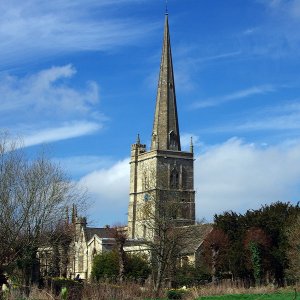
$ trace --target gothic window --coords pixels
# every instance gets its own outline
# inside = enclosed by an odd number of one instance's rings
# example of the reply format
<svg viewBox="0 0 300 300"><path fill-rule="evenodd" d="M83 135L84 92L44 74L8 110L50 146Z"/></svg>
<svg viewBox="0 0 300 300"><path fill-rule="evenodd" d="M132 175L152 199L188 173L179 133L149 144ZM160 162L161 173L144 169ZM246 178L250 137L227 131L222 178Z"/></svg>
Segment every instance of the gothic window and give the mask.
<svg viewBox="0 0 300 300"><path fill-rule="evenodd" d="M92 254L93 259L97 254L97 252L96 248L94 248Z"/></svg>
<svg viewBox="0 0 300 300"><path fill-rule="evenodd" d="M171 172L170 179L170 187L173 189L177 189L179 186L179 174L177 170L175 169L174 168Z"/></svg>
<svg viewBox="0 0 300 300"><path fill-rule="evenodd" d="M82 248L79 249L78 262L78 270L79 272L83 272L83 263L84 259L83 250Z"/></svg>
<svg viewBox="0 0 300 300"><path fill-rule="evenodd" d="M188 177L187 172L185 168L182 168L182 177L181 175L182 179L182 187L183 189L187 189L188 188L188 184L187 181Z"/></svg>
<svg viewBox="0 0 300 300"><path fill-rule="evenodd" d="M169 143L170 149L176 150L177 148L177 137L173 130L171 132L170 130L169 137Z"/></svg>

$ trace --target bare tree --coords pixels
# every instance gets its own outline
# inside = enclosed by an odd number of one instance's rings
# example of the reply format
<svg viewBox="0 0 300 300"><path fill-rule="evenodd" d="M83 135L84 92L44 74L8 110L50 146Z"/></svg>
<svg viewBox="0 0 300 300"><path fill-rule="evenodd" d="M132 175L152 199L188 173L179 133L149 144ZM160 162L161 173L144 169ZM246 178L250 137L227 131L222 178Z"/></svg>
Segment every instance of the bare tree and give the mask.
<svg viewBox="0 0 300 300"><path fill-rule="evenodd" d="M115 226L113 229L112 237L115 239L118 253L119 267L119 271L118 278L119 282L123 282L125 277L126 253L125 255L124 246L127 239L127 232L124 230L125 226Z"/></svg>
<svg viewBox="0 0 300 300"><path fill-rule="evenodd" d="M23 268L26 279L28 285L33 261L36 257L37 249L53 240L53 235L57 233L57 228L65 217L66 208L74 202L83 202L84 197L76 188L67 177L60 167L48 159L42 154L35 158L28 158L20 142L10 140L8 135L2 134L0 137L0 270L19 260Z"/></svg>

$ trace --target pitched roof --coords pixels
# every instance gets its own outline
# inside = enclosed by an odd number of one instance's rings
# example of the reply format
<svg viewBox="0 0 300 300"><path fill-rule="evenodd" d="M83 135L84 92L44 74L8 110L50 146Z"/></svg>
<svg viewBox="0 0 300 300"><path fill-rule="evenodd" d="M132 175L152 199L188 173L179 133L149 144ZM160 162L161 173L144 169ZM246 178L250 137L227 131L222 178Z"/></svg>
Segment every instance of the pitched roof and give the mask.
<svg viewBox="0 0 300 300"><path fill-rule="evenodd" d="M96 235L100 238L113 238L115 233L115 229L113 228L98 228L86 227L85 230L86 240L88 241L95 235Z"/></svg>
<svg viewBox="0 0 300 300"><path fill-rule="evenodd" d="M181 248L181 252L180 250L181 255L188 254L194 254L201 245L208 234L212 231L213 227L212 224L198 224L200 225L186 226L179 230L183 230L182 234L186 235L185 236L183 245Z"/></svg>

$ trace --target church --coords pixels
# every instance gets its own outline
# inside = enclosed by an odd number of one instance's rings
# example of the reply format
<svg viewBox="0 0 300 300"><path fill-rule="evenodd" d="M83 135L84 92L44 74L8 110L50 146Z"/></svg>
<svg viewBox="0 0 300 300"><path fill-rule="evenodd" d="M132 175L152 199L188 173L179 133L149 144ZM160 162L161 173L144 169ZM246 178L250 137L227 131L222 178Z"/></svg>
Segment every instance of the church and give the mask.
<svg viewBox="0 0 300 300"><path fill-rule="evenodd" d="M181 151L179 123L177 109L174 76L168 19L167 12L165 18L163 42L154 118L150 149L148 151L145 144L141 143L139 135L137 137L136 143L131 146L130 175L130 190L128 210L128 226L122 229L126 234L127 239L124 250L130 252L142 251L148 252L147 242L155 239L156 234L155 229L159 220L166 219L184 232L186 228L193 228L193 234L188 234L188 246L181 249L180 254L186 261L196 263L200 256L199 252L205 237L212 229L212 225L196 225L195 210L194 167L193 143L191 138L190 151ZM78 275L83 279L88 279L91 273L94 256L105 251L111 251L116 244L113 234L115 229L107 227L103 228L88 227L86 219L79 216L73 208L72 224L74 228L74 239L70 246L68 266L66 272L71 279ZM41 270L47 274L47 257L48 253L40 253Z"/></svg>
<svg viewBox="0 0 300 300"><path fill-rule="evenodd" d="M130 196L128 214L128 236L133 239L145 238L152 233L147 234L148 228L141 208L144 202L152 200L159 201L177 201L177 213L173 212L173 217L179 226L195 224L195 207L194 172L193 168L194 160L192 141L189 153L181 150L179 124L177 111L175 87L169 29L168 16L166 13L164 32L163 45L158 84L156 104L153 126L151 145L150 150L146 152L146 145L140 143L139 136L136 143L132 145L131 150L130 173Z"/></svg>

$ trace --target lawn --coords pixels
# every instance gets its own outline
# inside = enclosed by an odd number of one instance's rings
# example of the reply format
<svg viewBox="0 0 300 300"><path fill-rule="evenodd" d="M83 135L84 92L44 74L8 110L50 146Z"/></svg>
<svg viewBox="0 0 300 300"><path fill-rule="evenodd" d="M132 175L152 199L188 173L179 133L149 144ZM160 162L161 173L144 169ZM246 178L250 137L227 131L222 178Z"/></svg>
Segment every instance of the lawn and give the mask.
<svg viewBox="0 0 300 300"><path fill-rule="evenodd" d="M300 300L300 294L297 295L297 298L295 298L295 294L293 293L275 293L273 294L253 294L233 295L213 296L211 296L201 297L196 300L295 300Z"/></svg>

